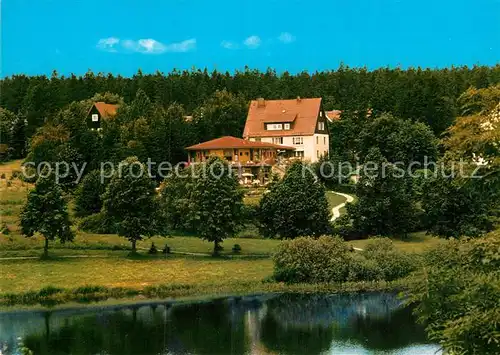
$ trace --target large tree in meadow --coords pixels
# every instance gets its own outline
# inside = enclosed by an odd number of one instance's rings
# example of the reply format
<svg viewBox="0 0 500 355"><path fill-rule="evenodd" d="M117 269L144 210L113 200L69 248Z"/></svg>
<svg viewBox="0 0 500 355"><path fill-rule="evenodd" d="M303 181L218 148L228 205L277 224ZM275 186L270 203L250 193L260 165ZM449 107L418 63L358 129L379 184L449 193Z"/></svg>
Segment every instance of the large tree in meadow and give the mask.
<svg viewBox="0 0 500 355"><path fill-rule="evenodd" d="M74 235L71 229L71 224L68 213L66 201L64 200L60 187L56 184L54 175L50 174L45 175L48 171L44 171L38 179L33 190L29 192L26 204L22 208L20 220L21 230L26 237L32 237L35 233L39 233L45 238L44 247L44 257L48 256L49 241L53 241L57 239L62 243L73 240Z"/></svg>
<svg viewBox="0 0 500 355"><path fill-rule="evenodd" d="M136 242L143 239L146 236L152 236L156 231L156 224L154 220L156 208L156 200L155 185L154 181L150 178L146 167L134 157L130 157L120 163L109 183L103 196L103 210L105 218L109 219L116 229L119 235L130 241L132 245L132 253L136 253Z"/></svg>
<svg viewBox="0 0 500 355"><path fill-rule="evenodd" d="M200 238L214 243L214 255L218 255L220 243L226 238L233 237L242 223L243 215L242 211L243 201L243 192L234 173L230 168L227 163L219 158L211 157L208 162L199 166L196 172L198 176L194 178L190 188L189 212L188 216L191 226Z"/></svg>
<svg viewBox="0 0 500 355"><path fill-rule="evenodd" d="M312 168L300 162L296 162L289 167L283 179L272 186L269 192L264 195L260 203L258 213L261 233L266 237L293 238L300 236L319 236L330 231L329 219L330 213L323 184L316 178Z"/></svg>

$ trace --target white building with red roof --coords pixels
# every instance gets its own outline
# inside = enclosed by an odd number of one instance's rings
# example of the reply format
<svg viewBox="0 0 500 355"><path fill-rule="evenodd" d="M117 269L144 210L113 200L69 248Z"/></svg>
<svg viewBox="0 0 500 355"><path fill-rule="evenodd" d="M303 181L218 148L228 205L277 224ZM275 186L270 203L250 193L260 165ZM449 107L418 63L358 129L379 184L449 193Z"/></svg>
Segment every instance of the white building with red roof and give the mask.
<svg viewBox="0 0 500 355"><path fill-rule="evenodd" d="M311 98L303 99L299 97L297 99L283 100L266 100L262 98L251 101L243 135L244 138L250 141L283 145L295 148L293 155L306 161L317 162L321 157L329 154L329 145L328 118L323 108L321 98Z"/></svg>

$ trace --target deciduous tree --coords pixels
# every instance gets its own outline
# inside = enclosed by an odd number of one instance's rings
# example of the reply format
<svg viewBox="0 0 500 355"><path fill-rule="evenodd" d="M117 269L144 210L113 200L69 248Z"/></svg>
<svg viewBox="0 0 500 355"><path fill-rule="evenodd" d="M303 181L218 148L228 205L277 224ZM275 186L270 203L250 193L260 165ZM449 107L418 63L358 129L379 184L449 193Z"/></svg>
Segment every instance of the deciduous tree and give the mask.
<svg viewBox="0 0 500 355"><path fill-rule="evenodd" d="M347 205L347 218L351 220L354 232L360 235L406 236L414 227L418 220L418 215L409 176L403 171L397 171L395 166L387 161L377 148L373 148L366 157L361 172L361 176L356 188L357 201Z"/></svg>
<svg viewBox="0 0 500 355"><path fill-rule="evenodd" d="M154 220L155 213L157 206L156 201L155 184L147 172L147 168L135 157L130 157L120 163L120 167L116 169L109 183L103 196L103 210L105 217L109 219L114 225L119 235L130 241L132 246L132 253L136 253L136 242L143 239L143 237L153 235L156 231L156 224Z"/></svg>
<svg viewBox="0 0 500 355"><path fill-rule="evenodd" d="M29 192L26 204L23 207L20 220L21 230L26 237L31 237L38 232L45 238L44 249L44 257L48 255L49 242L57 239L61 242L72 241L74 237L71 226L66 203L63 197L60 187L56 184L54 175L44 171L37 181L34 189Z"/></svg>
<svg viewBox="0 0 500 355"><path fill-rule="evenodd" d="M226 162L216 157L211 157L205 165L200 165L198 171L198 177L194 178L193 182L191 186L189 206L189 219L191 226L198 235L201 238L214 243L214 256L219 253L220 244L225 238L233 237L242 223L242 218L243 192L233 171L231 170Z"/></svg>
<svg viewBox="0 0 500 355"><path fill-rule="evenodd" d="M267 237L277 237L285 239L301 236L319 236L330 231L329 219L330 213L323 184L316 177L311 168L300 162L296 162L289 167L283 179L272 186L269 192L264 195L260 203L258 212L261 232Z"/></svg>

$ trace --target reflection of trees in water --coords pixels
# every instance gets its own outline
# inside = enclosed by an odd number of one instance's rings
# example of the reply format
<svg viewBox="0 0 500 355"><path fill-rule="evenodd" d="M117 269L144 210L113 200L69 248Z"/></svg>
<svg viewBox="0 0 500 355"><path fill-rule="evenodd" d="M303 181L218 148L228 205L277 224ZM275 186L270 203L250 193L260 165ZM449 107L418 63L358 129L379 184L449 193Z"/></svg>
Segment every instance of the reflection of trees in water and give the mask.
<svg viewBox="0 0 500 355"><path fill-rule="evenodd" d="M395 349L417 343L427 343L426 336L423 327L416 324L412 316L412 311L407 308L402 308L394 311L386 317L371 317L370 315L353 317L347 327L335 327L333 334L335 339L343 341L349 341L361 344L366 348L370 349L383 350Z"/></svg>
<svg viewBox="0 0 500 355"><path fill-rule="evenodd" d="M49 329L48 334L27 336L24 340L24 344L36 354L54 355L59 354L83 354L96 353L119 354L139 354L158 353L164 346L163 329L153 322L145 322L143 317L138 316L138 309L132 309L108 313L87 315L61 319L54 319L53 329ZM155 312L155 319L161 319L161 312Z"/></svg>
<svg viewBox="0 0 500 355"><path fill-rule="evenodd" d="M261 322L261 327L260 331L261 337L261 341L266 348L280 354L301 355L306 354L310 355L319 354L329 349L333 339L332 327L328 327L311 325L310 327L289 327L285 326L280 322L276 320L272 314L268 313Z"/></svg>
<svg viewBox="0 0 500 355"><path fill-rule="evenodd" d="M48 328L46 332L28 336L24 339L24 344L36 354L86 354L91 353L122 354L155 354L169 352L180 354L241 354L245 352L244 326L242 317L236 318L231 316L231 306L226 302L216 302L174 306L170 308L163 306L147 306L124 309L119 311L66 318L59 324L56 319L48 323L54 325L53 329Z"/></svg>
<svg viewBox="0 0 500 355"><path fill-rule="evenodd" d="M243 317L232 316L231 304L223 302L203 303L192 305L180 306L173 308L170 319L172 326L172 330L176 335L177 340L183 348L177 350L185 350L190 353L201 354L241 354L245 353L245 333Z"/></svg>
<svg viewBox="0 0 500 355"><path fill-rule="evenodd" d="M329 327L333 323L342 325L347 323L354 317L367 315L384 318L401 305L401 301L396 296L391 294L375 293L367 294L322 295L294 294L286 294L268 301L270 311L274 317L282 323L284 327L293 326L320 326Z"/></svg>
<svg viewBox="0 0 500 355"><path fill-rule="evenodd" d="M395 295L378 293L366 294L338 295L327 296L313 295L283 295L267 302L269 311L262 323L262 341L266 346L277 350L281 349L291 354L317 354L329 349L334 340L342 342L353 341L371 349L393 349L416 342L425 342L425 335L421 327L417 326L412 318L410 310L400 308L401 302Z"/></svg>
<svg viewBox="0 0 500 355"><path fill-rule="evenodd" d="M37 354L45 355L102 353L109 354L242 354L247 353L262 354L272 352L283 354L318 354L332 348L337 343L347 342L360 344L369 349L392 349L416 342L424 342L425 338L421 328L415 326L409 310L395 310L400 302L394 295L380 294L361 295L281 295L272 297L236 298L200 303L169 305L171 304L139 305L109 309L100 313L96 310L61 311L40 313L11 315L7 319L0 316L0 330L8 330L9 322L15 324L7 337L0 335L1 342L23 334L15 330L27 324L23 337L23 343Z"/></svg>

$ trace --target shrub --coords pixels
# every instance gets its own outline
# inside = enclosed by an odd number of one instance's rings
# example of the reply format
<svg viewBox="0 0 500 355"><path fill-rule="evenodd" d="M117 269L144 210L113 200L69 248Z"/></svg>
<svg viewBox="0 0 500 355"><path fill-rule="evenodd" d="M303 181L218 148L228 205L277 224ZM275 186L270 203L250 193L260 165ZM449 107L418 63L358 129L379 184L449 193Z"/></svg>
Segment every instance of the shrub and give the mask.
<svg viewBox="0 0 500 355"><path fill-rule="evenodd" d="M234 244L234 245L232 249L233 253L238 254L240 253L242 249L240 245L238 244Z"/></svg>
<svg viewBox="0 0 500 355"><path fill-rule="evenodd" d="M5 173L3 173L0 175L0 179L6 179L6 177Z"/></svg>
<svg viewBox="0 0 500 355"><path fill-rule="evenodd" d="M373 261L381 271L383 280L389 281L408 276L411 272L415 270L418 264L416 258L407 253L402 252L396 249L392 241L388 238L374 238L368 243L363 252L363 256L368 260Z"/></svg>
<svg viewBox="0 0 500 355"><path fill-rule="evenodd" d="M148 254L152 254L153 255L158 253L158 251L154 243L154 241L151 245L150 250L149 248Z"/></svg>
<svg viewBox="0 0 500 355"><path fill-rule="evenodd" d="M283 242L274 256L274 280L290 283L303 282L307 283L330 282L361 281L375 281L382 280L389 281L408 276L418 265L416 259L395 249L391 241L386 238L371 241L364 252L352 252L351 248L340 237L330 237L322 236L318 240L308 237L302 237L292 241Z"/></svg>
<svg viewBox="0 0 500 355"><path fill-rule="evenodd" d="M500 231L495 231L483 238L471 240L451 240L424 255L423 260L425 267L424 271L417 275L415 283L410 286L410 300L417 305L416 312L421 322L427 325L426 329L431 340L440 342L447 353L460 354L500 354L499 332L500 306L498 296L500 292Z"/></svg>
<svg viewBox="0 0 500 355"><path fill-rule="evenodd" d="M331 237L323 236L318 239L314 239L309 237L300 237L290 241L286 241L280 244L277 253L273 256L274 264L274 276L277 281L281 281L289 283L300 282L341 282L346 280L349 270L349 249L346 243L338 237Z"/></svg>
<svg viewBox="0 0 500 355"><path fill-rule="evenodd" d="M347 276L347 281L375 281L384 279L384 273L381 267L374 260L368 259L359 253L353 253L350 260L348 278Z"/></svg>
<svg viewBox="0 0 500 355"><path fill-rule="evenodd" d="M116 229L110 221L106 217L103 213L98 213L86 217L81 220L79 224L79 229L86 232L104 234L109 234L116 233Z"/></svg>
<svg viewBox="0 0 500 355"><path fill-rule="evenodd" d="M23 175L21 171L17 170L13 170L11 174L10 180L21 178Z"/></svg>
<svg viewBox="0 0 500 355"><path fill-rule="evenodd" d="M10 230L5 222L2 222L2 223L0 227L0 233L5 234L3 235L8 235L10 234Z"/></svg>
<svg viewBox="0 0 500 355"><path fill-rule="evenodd" d="M339 235L341 237L345 240L366 239L366 236L361 235L360 233L353 228L351 218L346 214L335 220L332 228L335 235Z"/></svg>

